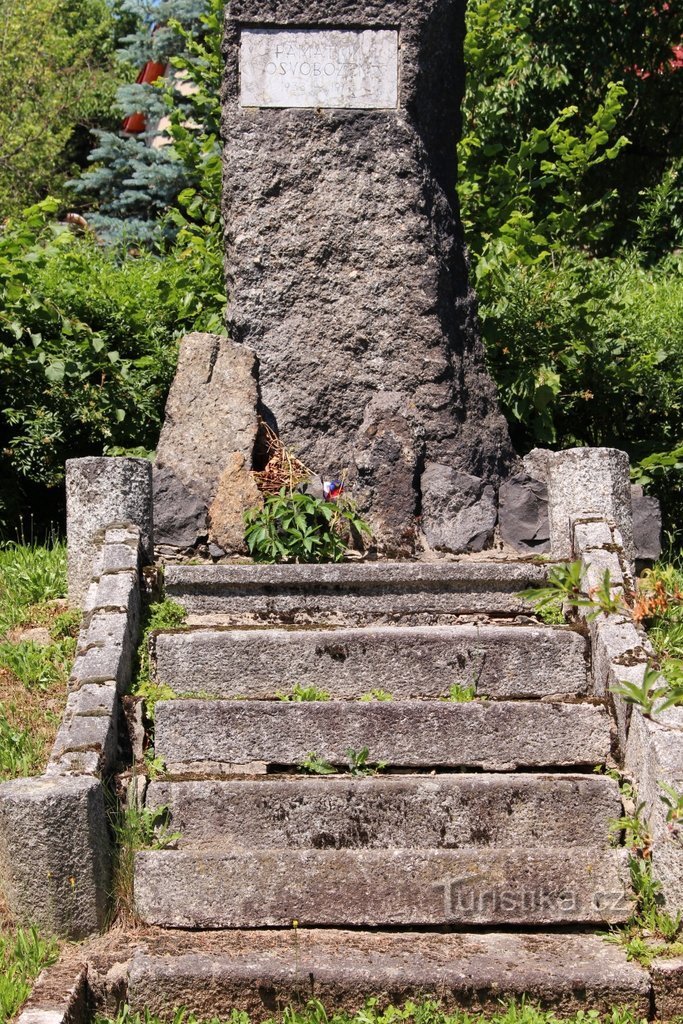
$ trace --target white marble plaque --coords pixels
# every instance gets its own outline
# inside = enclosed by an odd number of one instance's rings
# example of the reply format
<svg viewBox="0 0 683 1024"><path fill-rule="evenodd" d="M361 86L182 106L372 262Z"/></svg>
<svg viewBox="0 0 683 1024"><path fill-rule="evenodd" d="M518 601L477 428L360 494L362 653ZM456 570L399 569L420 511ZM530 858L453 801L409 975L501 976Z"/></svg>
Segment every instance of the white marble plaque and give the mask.
<svg viewBox="0 0 683 1024"><path fill-rule="evenodd" d="M240 105L245 107L382 109L398 107L398 32L394 30L262 29L242 29L240 46Z"/></svg>

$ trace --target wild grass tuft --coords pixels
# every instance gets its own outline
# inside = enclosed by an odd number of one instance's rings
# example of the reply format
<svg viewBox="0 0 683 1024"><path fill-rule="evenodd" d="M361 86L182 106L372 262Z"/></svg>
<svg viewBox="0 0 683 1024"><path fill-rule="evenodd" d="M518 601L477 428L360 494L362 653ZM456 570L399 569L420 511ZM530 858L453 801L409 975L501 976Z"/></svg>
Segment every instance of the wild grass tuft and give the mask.
<svg viewBox="0 0 683 1024"><path fill-rule="evenodd" d="M44 968L55 962L58 954L58 948L56 940L42 938L35 929L19 929L15 931L0 932L0 1022L10 1021L30 994L31 983Z"/></svg>
<svg viewBox="0 0 683 1024"><path fill-rule="evenodd" d="M627 1007L616 1006L604 1015L593 1009L582 1010L568 1017L559 1018L552 1010L544 1010L524 999L516 1002L501 1003L501 1009L493 1013L481 1014L462 1009L446 1010L439 1002L432 1000L407 1001L403 1006L387 1005L372 997L358 1013L350 1014L343 1011L328 1011L320 1000L311 1000L303 1007L286 1007L278 1016L265 1020L259 1015L258 1024L402 1024L407 1021L411 1024L647 1024L642 1018ZM134 1013L125 1006L116 1019L98 1017L95 1024L163 1024L148 1012ZM243 1011L234 1010L224 1017L203 1018L202 1024L252 1024L252 1018ZM197 1018L182 1008L163 1020L165 1024L200 1024Z"/></svg>

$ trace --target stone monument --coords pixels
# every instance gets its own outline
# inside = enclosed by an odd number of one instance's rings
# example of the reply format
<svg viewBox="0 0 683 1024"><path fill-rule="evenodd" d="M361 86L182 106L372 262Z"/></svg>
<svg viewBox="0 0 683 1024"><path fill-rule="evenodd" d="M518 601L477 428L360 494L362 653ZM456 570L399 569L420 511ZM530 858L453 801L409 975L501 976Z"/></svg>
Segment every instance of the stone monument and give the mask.
<svg viewBox="0 0 683 1024"><path fill-rule="evenodd" d="M474 296L470 288L456 196L456 150L463 85L464 0L233 0L227 12L223 98L224 204L229 336L257 355L261 416L312 470L329 479L347 471L351 490L387 553L408 553L421 541L434 550L458 551L483 549L492 537L497 515L496 482L514 458L477 333Z"/></svg>

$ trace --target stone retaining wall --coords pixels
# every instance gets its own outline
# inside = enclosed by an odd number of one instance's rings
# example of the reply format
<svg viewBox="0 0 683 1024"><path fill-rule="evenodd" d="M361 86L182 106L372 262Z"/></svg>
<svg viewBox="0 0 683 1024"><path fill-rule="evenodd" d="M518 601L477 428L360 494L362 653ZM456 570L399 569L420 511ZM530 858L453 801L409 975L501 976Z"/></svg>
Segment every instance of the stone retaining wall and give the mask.
<svg viewBox="0 0 683 1024"><path fill-rule="evenodd" d="M683 794L683 707L646 715L639 706L628 703L612 689L625 681L641 685L653 652L646 635L627 613L591 616L590 609L581 609L591 637L593 682L596 695L608 698L614 710L618 729L618 756L625 774L634 786L638 801L643 803L641 814L651 830L653 876L660 882L668 911L673 914L683 910L683 833L669 825L660 783L666 783ZM584 589L587 596L603 582L605 572L609 571L613 594L620 597L635 589L630 560L625 551L621 534L614 523L594 515L573 515L571 519L574 558L581 558L584 569Z"/></svg>
<svg viewBox="0 0 683 1024"><path fill-rule="evenodd" d="M151 465L140 460L88 459L69 462L66 485L70 493L69 544L71 573L70 592L81 595L84 614L63 717L45 773L37 778L16 779L0 785L0 885L12 914L19 922L35 925L52 934L78 939L99 931L105 923L111 886L111 842L104 791L119 755L118 730L122 712L119 698L130 686L134 655L139 639L141 599L141 566L151 550ZM85 579L82 560L71 553L79 544L92 554L90 573ZM140 510L135 522L110 519L111 514L127 507ZM83 517L75 516L74 493L79 493L88 511ZM79 489L79 483L97 478L97 488Z"/></svg>

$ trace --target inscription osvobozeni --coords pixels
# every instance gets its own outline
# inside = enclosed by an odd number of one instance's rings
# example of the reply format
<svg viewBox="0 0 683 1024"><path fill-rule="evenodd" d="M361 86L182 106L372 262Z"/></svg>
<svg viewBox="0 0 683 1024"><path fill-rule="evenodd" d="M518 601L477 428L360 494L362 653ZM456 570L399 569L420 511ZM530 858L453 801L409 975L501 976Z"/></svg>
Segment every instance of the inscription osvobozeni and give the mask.
<svg viewBox="0 0 683 1024"><path fill-rule="evenodd" d="M240 39L240 105L244 107L381 109L398 107L398 70L399 39L397 30L251 29L243 28Z"/></svg>

